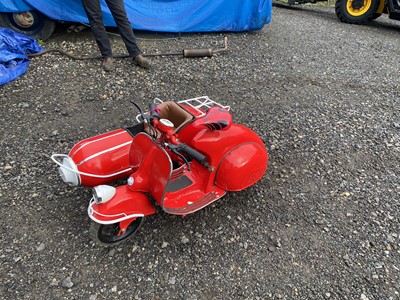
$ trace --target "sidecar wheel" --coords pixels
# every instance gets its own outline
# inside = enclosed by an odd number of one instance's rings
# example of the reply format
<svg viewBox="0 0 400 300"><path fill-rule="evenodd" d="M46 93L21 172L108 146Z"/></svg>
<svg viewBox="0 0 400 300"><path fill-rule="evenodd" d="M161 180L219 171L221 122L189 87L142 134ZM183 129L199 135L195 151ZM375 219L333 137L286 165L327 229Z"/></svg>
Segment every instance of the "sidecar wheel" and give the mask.
<svg viewBox="0 0 400 300"><path fill-rule="evenodd" d="M114 246L119 244L131 237L134 236L140 227L143 221L143 217L138 217L129 225L125 233L118 236L120 230L119 223L110 224L106 225L93 222L91 224L89 232L91 239L99 245L104 246Z"/></svg>

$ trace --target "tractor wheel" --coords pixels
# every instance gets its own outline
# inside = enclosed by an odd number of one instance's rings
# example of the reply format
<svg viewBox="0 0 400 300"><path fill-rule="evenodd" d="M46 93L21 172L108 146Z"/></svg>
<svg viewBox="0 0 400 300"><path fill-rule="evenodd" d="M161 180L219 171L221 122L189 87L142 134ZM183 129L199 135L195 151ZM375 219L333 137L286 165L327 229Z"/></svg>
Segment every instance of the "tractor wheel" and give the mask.
<svg viewBox="0 0 400 300"><path fill-rule="evenodd" d="M54 31L56 27L56 23L39 12L34 10L30 11L14 13L0 13L0 26L8 28L20 33L30 36L33 38L42 40L44 41L50 38Z"/></svg>
<svg viewBox="0 0 400 300"><path fill-rule="evenodd" d="M380 13L375 13L368 19L371 21L372 21L378 18L383 14Z"/></svg>
<svg viewBox="0 0 400 300"><path fill-rule="evenodd" d="M336 0L335 10L336 14L340 21L347 23L356 24L362 23L376 18L375 16L381 0Z"/></svg>

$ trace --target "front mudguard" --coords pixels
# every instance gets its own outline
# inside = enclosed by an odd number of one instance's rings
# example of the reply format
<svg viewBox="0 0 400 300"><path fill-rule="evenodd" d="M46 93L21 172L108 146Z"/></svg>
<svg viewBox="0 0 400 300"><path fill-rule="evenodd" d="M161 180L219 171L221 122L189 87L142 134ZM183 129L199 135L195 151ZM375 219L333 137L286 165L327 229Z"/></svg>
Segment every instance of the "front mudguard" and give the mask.
<svg viewBox="0 0 400 300"><path fill-rule="evenodd" d="M108 201L104 203L96 203L93 197L91 200L88 207L88 215L93 221L102 224L112 224L139 217L155 214L156 211L151 201L144 193L130 190L127 185L117 186L115 195Z"/></svg>

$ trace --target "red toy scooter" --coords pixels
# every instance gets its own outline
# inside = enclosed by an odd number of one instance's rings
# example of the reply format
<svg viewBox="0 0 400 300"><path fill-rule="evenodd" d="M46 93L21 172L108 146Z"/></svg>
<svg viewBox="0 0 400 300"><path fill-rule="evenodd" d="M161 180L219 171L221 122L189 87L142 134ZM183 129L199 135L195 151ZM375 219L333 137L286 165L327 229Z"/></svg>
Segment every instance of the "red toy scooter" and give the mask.
<svg viewBox="0 0 400 300"><path fill-rule="evenodd" d="M213 101L206 96L177 102L151 103L150 111L146 114L134 103L140 110L140 123L132 127L117 130L84 140L75 145L68 155L52 154L52 160L58 164L61 177L66 183L93 187L93 197L89 203L88 214L93 221L91 230L94 240L103 245L115 245L125 240L138 230L144 217L156 213L155 205L159 205L166 213L184 215L195 212L222 197L228 191L240 191L256 183L267 171L268 155L264 144L257 134L245 126L233 123L229 108ZM127 184L115 187L104 184L129 176Z"/></svg>

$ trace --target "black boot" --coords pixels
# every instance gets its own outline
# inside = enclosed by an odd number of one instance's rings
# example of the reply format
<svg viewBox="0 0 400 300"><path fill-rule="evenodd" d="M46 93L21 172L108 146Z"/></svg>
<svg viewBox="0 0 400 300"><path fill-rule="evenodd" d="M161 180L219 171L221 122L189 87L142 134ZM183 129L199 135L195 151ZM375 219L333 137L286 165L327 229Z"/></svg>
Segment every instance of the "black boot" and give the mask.
<svg viewBox="0 0 400 300"><path fill-rule="evenodd" d="M142 55L139 55L133 58L133 63L138 66L145 69L149 69L150 68L150 64L149 60Z"/></svg>
<svg viewBox="0 0 400 300"><path fill-rule="evenodd" d="M103 69L107 72L110 72L114 70L113 59L112 57L107 57L105 58L104 59L102 65Z"/></svg>

